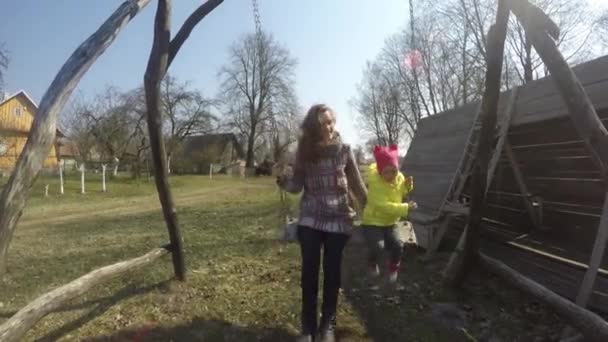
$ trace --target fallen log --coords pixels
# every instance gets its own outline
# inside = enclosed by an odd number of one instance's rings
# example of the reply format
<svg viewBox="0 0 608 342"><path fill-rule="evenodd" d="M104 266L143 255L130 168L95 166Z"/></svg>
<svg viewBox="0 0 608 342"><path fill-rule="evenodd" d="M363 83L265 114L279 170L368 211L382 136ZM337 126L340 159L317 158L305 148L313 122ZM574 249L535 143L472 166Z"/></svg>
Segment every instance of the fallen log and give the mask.
<svg viewBox="0 0 608 342"><path fill-rule="evenodd" d="M480 265L490 272L498 276L511 284L520 290L532 296L542 302L549 307L569 324L579 330L584 336L586 341L608 341L608 322L598 315L560 296L547 288L528 278L501 262L482 253L479 253L479 261Z"/></svg>
<svg viewBox="0 0 608 342"><path fill-rule="evenodd" d="M39 297L27 305L6 321L0 327L0 341L6 342L19 341L25 334L30 329L41 319L48 314L56 310L70 300L85 293L93 287L108 281L118 276L150 264L169 252L166 248L156 248L142 256L97 269L65 285L59 287Z"/></svg>

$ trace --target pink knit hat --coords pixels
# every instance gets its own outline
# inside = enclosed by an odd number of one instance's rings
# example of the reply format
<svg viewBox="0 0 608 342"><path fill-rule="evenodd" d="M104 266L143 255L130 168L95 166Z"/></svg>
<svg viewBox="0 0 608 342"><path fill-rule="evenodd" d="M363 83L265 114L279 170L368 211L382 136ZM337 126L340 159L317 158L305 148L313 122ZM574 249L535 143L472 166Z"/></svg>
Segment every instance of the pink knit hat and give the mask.
<svg viewBox="0 0 608 342"><path fill-rule="evenodd" d="M393 166L398 169L398 149L397 145L393 144L389 146L380 146L376 145L373 152L377 165L378 171L381 173L386 166Z"/></svg>

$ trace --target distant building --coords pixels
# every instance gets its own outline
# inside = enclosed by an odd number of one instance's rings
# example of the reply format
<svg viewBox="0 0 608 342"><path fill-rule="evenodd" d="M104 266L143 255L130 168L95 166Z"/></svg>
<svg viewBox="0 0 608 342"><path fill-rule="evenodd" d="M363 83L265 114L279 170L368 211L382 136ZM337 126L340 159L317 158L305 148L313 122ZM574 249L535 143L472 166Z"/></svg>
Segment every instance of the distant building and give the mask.
<svg viewBox="0 0 608 342"><path fill-rule="evenodd" d="M214 173L233 173L240 169L244 164L245 153L235 134L229 133L224 133L220 134L212 134L192 136L187 137L184 141L181 149L176 155L171 168L177 173L208 173L211 165Z"/></svg>
<svg viewBox="0 0 608 342"><path fill-rule="evenodd" d="M33 122L34 116L38 108L36 102L24 91L22 90L12 95L8 95L0 94L0 170L12 170L15 166L18 159L25 145ZM58 164L58 159L56 151L56 144L54 144L49 152L48 157L44 160L43 168L56 168ZM57 137L62 136L61 132L57 131Z"/></svg>

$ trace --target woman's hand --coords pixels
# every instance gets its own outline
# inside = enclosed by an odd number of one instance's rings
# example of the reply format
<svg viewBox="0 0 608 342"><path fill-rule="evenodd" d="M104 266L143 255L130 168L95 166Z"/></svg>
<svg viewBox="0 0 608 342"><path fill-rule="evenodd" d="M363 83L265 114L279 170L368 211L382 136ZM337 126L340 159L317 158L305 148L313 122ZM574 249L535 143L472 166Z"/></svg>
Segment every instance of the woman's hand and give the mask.
<svg viewBox="0 0 608 342"><path fill-rule="evenodd" d="M418 207L417 203L413 201L409 201L408 204L408 209L413 210L417 209Z"/></svg>

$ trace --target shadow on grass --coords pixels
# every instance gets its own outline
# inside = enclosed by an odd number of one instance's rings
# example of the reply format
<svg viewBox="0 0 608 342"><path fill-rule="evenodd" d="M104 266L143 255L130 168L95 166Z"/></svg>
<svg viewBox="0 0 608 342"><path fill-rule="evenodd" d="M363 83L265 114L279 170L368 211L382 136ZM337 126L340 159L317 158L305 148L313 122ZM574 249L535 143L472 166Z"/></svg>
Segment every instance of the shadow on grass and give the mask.
<svg viewBox="0 0 608 342"><path fill-rule="evenodd" d="M237 342L248 341L266 341L270 342L279 341L290 341L294 340L296 336L285 330L277 328L253 327L241 327L227 322L216 320L206 320L199 318L195 318L188 324L169 327L152 325L141 327L137 329L127 329L119 331L111 335L85 339L82 341L95 342L123 341L125 342L162 341L231 341Z"/></svg>
<svg viewBox="0 0 608 342"><path fill-rule="evenodd" d="M148 286L138 288L135 285L131 284L124 287L112 296L105 297L72 305L63 306L54 312L56 312L83 309L95 304L97 305L89 312L77 319L46 334L46 335L35 340L37 342L55 341L67 334L83 326L90 321L103 314L113 306L119 302L127 298L143 294L157 289L161 289L167 286L171 282L168 280Z"/></svg>

